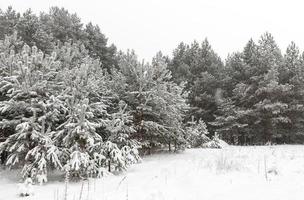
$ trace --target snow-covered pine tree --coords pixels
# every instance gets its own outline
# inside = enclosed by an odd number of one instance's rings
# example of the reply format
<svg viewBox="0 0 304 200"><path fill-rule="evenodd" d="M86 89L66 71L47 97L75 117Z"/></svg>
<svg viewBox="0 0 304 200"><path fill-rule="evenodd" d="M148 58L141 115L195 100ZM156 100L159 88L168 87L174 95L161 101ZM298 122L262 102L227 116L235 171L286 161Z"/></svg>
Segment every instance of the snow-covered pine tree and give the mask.
<svg viewBox="0 0 304 200"><path fill-rule="evenodd" d="M118 148L122 151L121 154L123 155L125 164L127 166L131 164L133 164L141 160L140 159L138 152L138 148L140 148L140 144L139 143L136 139L132 139L132 135L136 132L133 126L132 121L133 117L127 109L127 104L123 101L119 101L118 106L118 111L115 112L111 114L111 119L108 125L107 129L109 130L110 134L110 136L106 139L109 141L117 145ZM112 154L108 154L108 156L110 155Z"/></svg>
<svg viewBox="0 0 304 200"><path fill-rule="evenodd" d="M62 63L62 72L58 77L64 89L56 98L60 101L67 113L61 125L58 126L55 133L52 138L57 146L63 149L62 163L71 171L71 175L79 177L96 176L100 176L101 171L103 173L105 168L120 170L126 168L126 164L125 157L132 154L134 158L138 158L138 154L130 138L130 134L134 132L130 119L129 113L125 110L125 106L120 106L117 111L111 101L115 101L115 94L112 90L108 73L103 72L98 61L89 57L83 46L70 42L61 47L58 47L57 52L61 52L59 58ZM132 151L121 151L124 146L132 147Z"/></svg>
<svg viewBox="0 0 304 200"><path fill-rule="evenodd" d="M63 64L61 74L57 77L64 89L59 93L56 98L63 108L61 108L66 114L60 124L56 128L54 133L51 138L57 146L63 149L61 161L65 167L69 169L72 176L78 177L97 176L98 167L102 166L104 159L102 147L103 143L101 135L96 130L106 126L107 120L106 101L102 95L106 93L106 89L103 75L101 71L99 62L87 56L83 52L81 47L67 43L67 46L63 46L61 50L60 60Z"/></svg>
<svg viewBox="0 0 304 200"><path fill-rule="evenodd" d="M121 147L128 145L132 146L132 139L130 142L129 138L135 131L131 123L132 121L132 116L131 116L129 111L127 111L127 104L123 101L119 101L118 106L118 111L111 114L111 120L108 125L107 129L111 132L110 136L108 138L109 141L116 143Z"/></svg>
<svg viewBox="0 0 304 200"><path fill-rule="evenodd" d="M207 39L205 39L200 45L196 40L189 45L181 43L174 51L172 60L168 63L173 74L173 81L179 83L182 81L186 82L185 88L189 93L187 100L190 107L185 118L185 121L190 121L192 116L194 116L196 120L203 119L207 124L209 130L213 133L212 127L207 123L214 120L213 115L217 108L215 94L220 85L223 78L226 74L223 76L224 66L219 56L215 53Z"/></svg>
<svg viewBox="0 0 304 200"><path fill-rule="evenodd" d="M87 177L91 173L96 173L95 171L91 172L87 171L91 164L92 157L94 152L90 152L90 148L98 143L102 142L101 136L96 133L96 129L101 125L94 119L94 114L92 113L88 99L81 100L77 99L76 100L74 96L67 99L68 109L68 115L64 123L57 127L57 131L51 136L53 140L57 146L63 149L63 154L61 158L61 162L70 169L72 175L78 177Z"/></svg>
<svg viewBox="0 0 304 200"><path fill-rule="evenodd" d="M304 94L303 90L304 86L304 69L303 71L304 62L303 55L300 55L299 49L293 41L287 48L284 57L284 65L281 67L280 76L279 76L282 83L287 83L293 86L291 92L288 104L289 105L288 112L288 117L290 118L290 122L287 127L289 131L282 131L282 140L286 143L300 142L303 138L303 133L302 131L304 127L303 125L304 115L304 106L303 102Z"/></svg>
<svg viewBox="0 0 304 200"><path fill-rule="evenodd" d="M274 40L273 36L269 32L262 35L257 48L258 62L258 72L254 78L255 81L254 89L250 91L251 96L247 97L251 102L250 106L253 108L253 112L250 116L254 118L254 125L261 130L256 136L256 140L258 137L266 142L273 142L276 138L281 137L281 129L282 125L290 123L287 113L288 107L288 96L290 96L291 85L283 83L280 83L279 72L280 67L283 63L283 56L282 56L279 48Z"/></svg>
<svg viewBox="0 0 304 200"><path fill-rule="evenodd" d="M0 151L4 151L8 152L8 159L6 163L10 167L23 165L23 175L25 176L31 173L33 169L39 170L39 173L46 173L47 167L61 167L57 155L53 154L58 150L52 143L49 137L52 121L56 121L56 115L52 116L53 111L50 110L47 101L51 103L48 99L54 87L51 83L59 64L56 60L56 53L49 56L44 54L34 46L32 48L27 45L23 46L22 50L14 51L14 42L18 36L14 35L0 42L1 50L1 70L0 89L3 99L0 103L0 110L2 118L0 123L1 129L5 129L14 130L6 141L0 145ZM49 120L47 124L45 120Z"/></svg>
<svg viewBox="0 0 304 200"><path fill-rule="evenodd" d="M54 41L52 34L48 33L44 30L45 24L44 24L40 21L39 17L35 15L31 9L28 9L22 14L17 23L15 27L18 32L18 34L22 39L24 42L30 46L34 46L34 45L41 50L46 53L52 53L52 51L54 47L53 41Z"/></svg>
<svg viewBox="0 0 304 200"><path fill-rule="evenodd" d="M268 72L264 77L264 80L260 81L260 86L256 93L256 98L260 100L254 105L255 109L256 124L260 124L263 128L263 138L265 142L273 142L277 137L281 137L280 126L283 124L287 124L291 122L289 117L288 117L287 113L289 106L285 100L291 93L292 85L286 84L278 84L278 73L277 68L274 64Z"/></svg>
<svg viewBox="0 0 304 200"><path fill-rule="evenodd" d="M229 134L229 131L234 137L229 138L227 134L224 138L236 143L242 144L247 143L261 143L269 141L278 141L286 131L286 127L290 127L291 121L290 114L292 94L291 91L293 86L285 81L282 82L285 76L282 70L283 58L280 51L271 34L265 33L261 38L256 46L252 40L249 41L241 55L228 60L227 68L231 68L229 75L231 80L230 84L231 92L227 92L229 101L220 103L216 112L217 118L214 122L221 136L223 131ZM297 50L292 50L288 60L293 57Z"/></svg>
<svg viewBox="0 0 304 200"><path fill-rule="evenodd" d="M180 146L185 141L181 124L182 124L182 117L183 113L187 107L181 88L170 80L171 78L171 74L161 57L155 58L152 65L138 62L137 58L134 52L129 52L126 54L120 54L120 70L124 78L124 82L120 85L126 85L126 91L121 90L120 99L124 100L127 103L132 114L136 132L133 136L136 139L142 144L143 148L149 150L157 147L161 147L170 143L175 143Z"/></svg>
<svg viewBox="0 0 304 200"><path fill-rule="evenodd" d="M186 137L187 137L183 124L183 120L186 112L189 108L186 102L186 100L188 93L184 91L185 83L180 83L179 85L171 81L172 78L171 71L169 71L166 62L166 57L163 56L161 52L158 52L152 61L152 67L155 71L155 82L154 97L155 109L159 114L160 120L164 125L167 131L161 135L162 142L168 144L170 151L172 143L176 150L185 148L187 143Z"/></svg>
<svg viewBox="0 0 304 200"><path fill-rule="evenodd" d="M45 124L43 120L41 126L37 119L36 114L35 114L30 118L23 118L20 123L16 126L16 133L12 135L3 143L2 143L0 148L6 150L9 154L6 164L11 168L17 165L23 165L22 174L23 178L31 176L35 181L37 173L40 175L47 175L47 170L51 167L60 168L62 167L58 156L60 153L58 148L54 146L50 138L49 130L45 130Z"/></svg>
<svg viewBox="0 0 304 200"><path fill-rule="evenodd" d="M233 104L235 104L236 103L229 99L224 99L219 103L218 107L218 111L216 113L216 119L212 122L208 123L211 124L216 130L218 135L224 140L232 144L243 144L248 142L250 141L245 141L252 137L249 133L245 132L244 128L248 125L246 122L246 116L247 118L249 114L250 116L251 111L250 109L246 110L241 109ZM234 90L235 96L240 95L235 93L240 92L238 87Z"/></svg>

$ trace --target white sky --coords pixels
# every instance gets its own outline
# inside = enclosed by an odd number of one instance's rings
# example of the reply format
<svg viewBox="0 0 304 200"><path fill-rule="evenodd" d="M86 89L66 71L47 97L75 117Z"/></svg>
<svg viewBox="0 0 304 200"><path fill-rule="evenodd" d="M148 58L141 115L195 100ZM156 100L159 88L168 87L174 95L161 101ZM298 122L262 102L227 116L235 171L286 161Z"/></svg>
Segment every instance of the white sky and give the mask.
<svg viewBox="0 0 304 200"><path fill-rule="evenodd" d="M167 55L171 55L174 48L182 41L189 43L195 39L201 42L206 36L213 48L223 59L230 53L234 51L242 50L247 41L252 37L256 41L260 35L267 31L273 34L277 42L284 52L286 47L293 39L300 48L304 47L304 2L293 0L284 1L274 0L182 0L84 0L0 0L0 7L3 11L10 5L18 11L22 12L30 7L34 12L47 11L49 7L54 6L64 7L73 13L77 13L84 23L91 21L99 25L103 33L109 38L109 42L114 44L121 50L134 49L140 58L144 58L148 61L160 50Z"/></svg>

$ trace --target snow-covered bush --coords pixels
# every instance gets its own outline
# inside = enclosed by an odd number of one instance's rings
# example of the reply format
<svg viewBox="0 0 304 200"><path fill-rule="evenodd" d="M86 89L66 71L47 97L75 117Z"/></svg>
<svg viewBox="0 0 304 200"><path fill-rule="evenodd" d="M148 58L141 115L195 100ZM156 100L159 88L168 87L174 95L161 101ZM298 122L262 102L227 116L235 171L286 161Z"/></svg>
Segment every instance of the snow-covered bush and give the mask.
<svg viewBox="0 0 304 200"><path fill-rule="evenodd" d="M106 158L106 162L108 167L108 171L110 172L114 169L117 170L125 170L126 168L125 161L121 151L116 144L109 141L108 140L105 144L104 149L104 153Z"/></svg>
<svg viewBox="0 0 304 200"><path fill-rule="evenodd" d="M218 134L215 133L215 134L212 140L209 141L202 144L201 143L201 147L206 148L224 148L228 146L229 146L226 142L220 139L219 140Z"/></svg>
<svg viewBox="0 0 304 200"><path fill-rule="evenodd" d="M125 161L125 165L128 166L139 162L140 160L141 162L141 159L139 155L138 149L135 147L124 146L121 150Z"/></svg>
<svg viewBox="0 0 304 200"><path fill-rule="evenodd" d="M207 137L208 132L207 127L203 120L199 119L198 123L197 121L196 123L192 117L192 121L188 123L189 125L186 130L187 130L187 140L189 143L191 147L200 147L204 144L211 141L209 137Z"/></svg>

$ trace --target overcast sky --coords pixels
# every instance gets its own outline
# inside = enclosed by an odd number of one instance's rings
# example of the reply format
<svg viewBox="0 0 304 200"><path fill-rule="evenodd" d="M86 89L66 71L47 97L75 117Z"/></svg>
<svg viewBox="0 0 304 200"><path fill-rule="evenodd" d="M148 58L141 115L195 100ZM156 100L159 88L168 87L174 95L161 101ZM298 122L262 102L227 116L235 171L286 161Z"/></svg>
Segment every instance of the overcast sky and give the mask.
<svg viewBox="0 0 304 200"><path fill-rule="evenodd" d="M129 48L135 50L139 57L149 60L160 50L166 54L171 55L174 48L182 41L189 43L195 40L202 41L206 36L213 48L223 59L231 52L241 50L250 38L257 40L261 34L267 31L272 33L280 47L285 51L286 46L293 40L300 48L304 47L304 2L293 0L284 1L276 0L194 0L99 0L5 0L0 0L0 9L5 9L10 5L18 11L22 12L29 8L37 13L41 11L48 11L49 7L54 6L64 7L73 13L77 13L80 18L86 23L90 21L100 26L103 33L109 38L109 42L114 44L120 49L125 50Z"/></svg>

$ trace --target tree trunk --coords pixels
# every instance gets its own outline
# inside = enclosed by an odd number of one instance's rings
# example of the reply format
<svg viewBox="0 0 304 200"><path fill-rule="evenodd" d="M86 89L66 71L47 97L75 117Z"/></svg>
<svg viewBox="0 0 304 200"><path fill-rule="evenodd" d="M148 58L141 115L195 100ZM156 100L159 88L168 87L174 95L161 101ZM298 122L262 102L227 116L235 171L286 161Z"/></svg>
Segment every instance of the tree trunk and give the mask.
<svg viewBox="0 0 304 200"><path fill-rule="evenodd" d="M111 172L111 161L109 159L108 164L108 171Z"/></svg>
<svg viewBox="0 0 304 200"><path fill-rule="evenodd" d="M265 137L265 143L269 143L268 142L272 143L272 136L271 132L273 127L272 126L271 120L270 119L266 119L265 124L264 130L266 131L264 131Z"/></svg>
<svg viewBox="0 0 304 200"><path fill-rule="evenodd" d="M168 146L169 144L169 152L171 152L171 143L169 142Z"/></svg>

